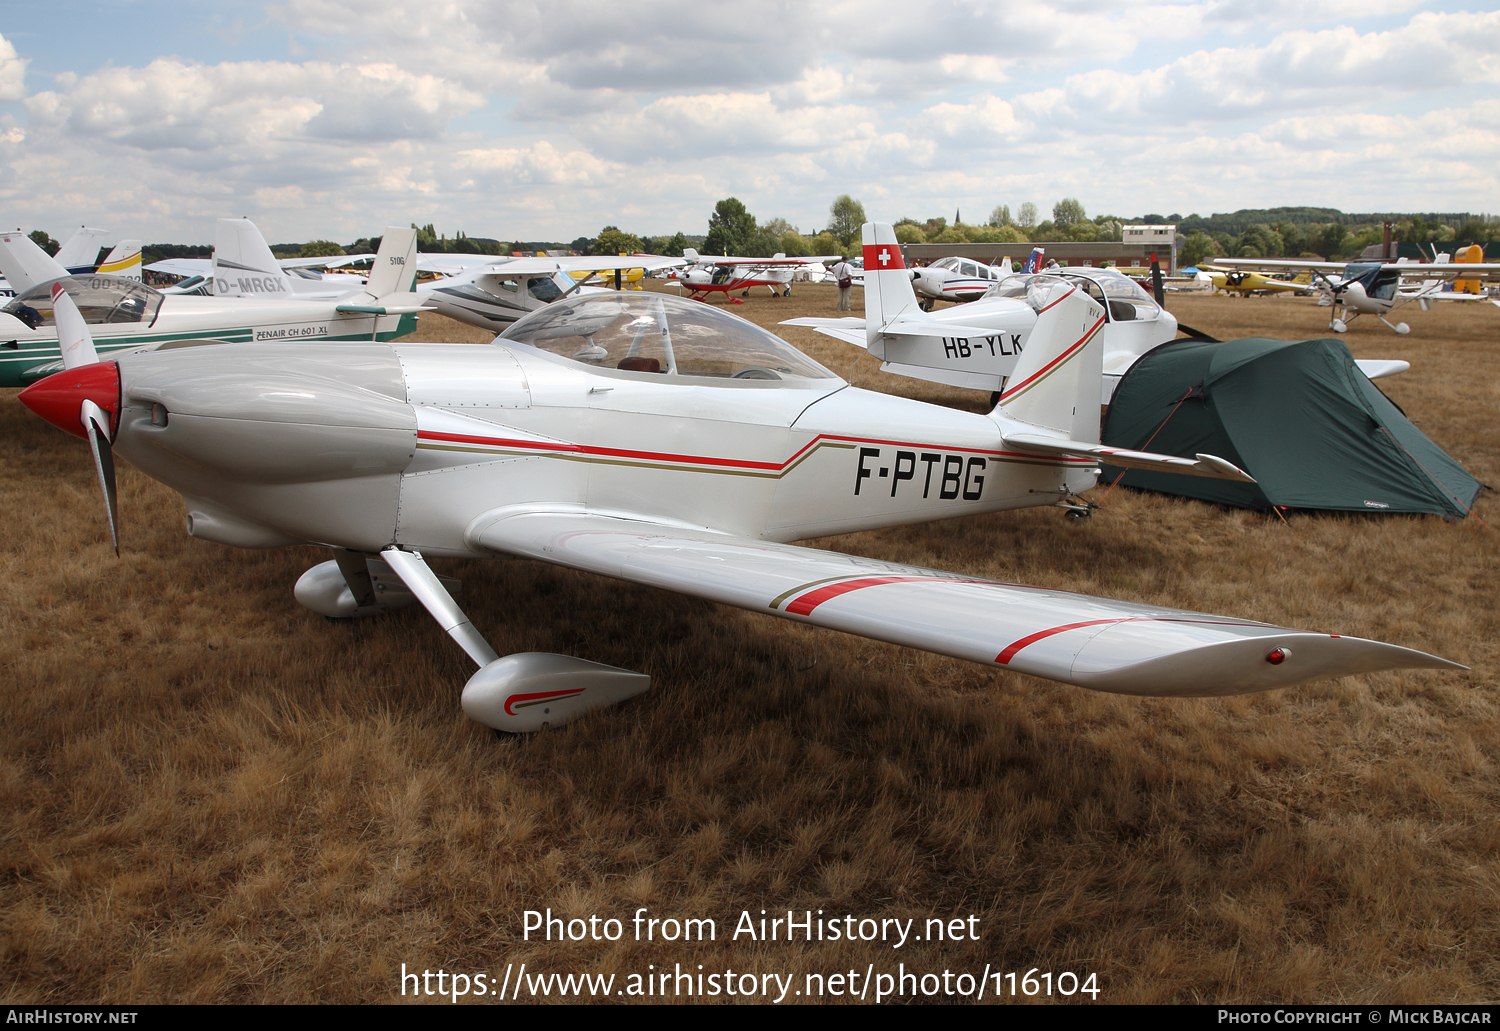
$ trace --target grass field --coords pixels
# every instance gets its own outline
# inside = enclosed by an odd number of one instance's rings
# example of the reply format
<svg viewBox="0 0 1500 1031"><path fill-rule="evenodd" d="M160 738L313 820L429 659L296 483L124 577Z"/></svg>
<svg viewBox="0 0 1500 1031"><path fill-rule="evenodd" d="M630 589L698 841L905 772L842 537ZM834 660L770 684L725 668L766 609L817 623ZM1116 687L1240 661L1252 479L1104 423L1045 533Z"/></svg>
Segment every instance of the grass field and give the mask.
<svg viewBox="0 0 1500 1031"><path fill-rule="evenodd" d="M509 964L547 973L775 972L803 987L806 973L1041 971L1095 974L1099 1002L1494 1001L1500 994L1500 642L1496 531L1476 519L1260 515L1118 489L1081 524L1047 508L855 535L819 543L873 557L1390 641L1466 662L1472 673L1392 672L1225 700L1145 700L1101 695L530 562L437 562L465 583L460 603L499 651L555 650L651 673L649 694L561 729L503 741L461 715L457 694L473 667L421 609L350 624L328 622L296 605L290 587L319 550L239 551L186 537L179 498L121 463L121 557L111 552L87 448L33 416L0 391L0 515L4 521L0 653L7 695L0 721L0 994L4 1002L399 1002L402 967L501 977ZM1365 318L1344 338L1357 357L1407 358L1413 371L1381 384L1422 429L1485 483L1500 484L1500 311L1440 304L1402 337ZM975 917L979 941L790 943L730 939L742 910L901 920ZM1327 312L1306 300L1171 296L1181 320L1218 336L1325 336ZM858 385L979 410L983 396L884 375L863 352L805 330L782 334ZM549 909L560 916L624 920L620 942L524 942L522 911ZM832 287L799 285L790 299L754 298L733 310L768 327L791 315L835 314ZM716 941L634 942L629 919L640 906L653 918L714 918ZM486 340L487 334L425 316L415 338ZM1486 491L1475 512L1494 523L1500 508Z"/></svg>

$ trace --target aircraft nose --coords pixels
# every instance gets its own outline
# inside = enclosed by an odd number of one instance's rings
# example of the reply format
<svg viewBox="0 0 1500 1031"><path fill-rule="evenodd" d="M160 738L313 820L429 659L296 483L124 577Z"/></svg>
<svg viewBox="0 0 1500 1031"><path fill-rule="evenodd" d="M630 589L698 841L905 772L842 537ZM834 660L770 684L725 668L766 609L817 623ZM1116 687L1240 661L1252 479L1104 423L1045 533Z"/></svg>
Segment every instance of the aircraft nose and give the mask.
<svg viewBox="0 0 1500 1031"><path fill-rule="evenodd" d="M109 415L111 436L118 430L120 407L120 379L118 364L112 361L95 363L52 374L24 389L18 398L36 414L55 426L82 439L88 438L80 418L83 401L92 401Z"/></svg>

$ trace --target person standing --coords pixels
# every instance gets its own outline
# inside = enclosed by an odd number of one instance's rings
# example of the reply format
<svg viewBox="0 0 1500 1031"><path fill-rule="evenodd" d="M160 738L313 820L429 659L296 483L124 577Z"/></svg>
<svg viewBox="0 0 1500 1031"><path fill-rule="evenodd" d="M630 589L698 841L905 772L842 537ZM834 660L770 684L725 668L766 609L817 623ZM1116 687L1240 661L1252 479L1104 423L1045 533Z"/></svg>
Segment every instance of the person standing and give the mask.
<svg viewBox="0 0 1500 1031"><path fill-rule="evenodd" d="M836 311L850 311L850 298L853 281L853 267L845 260L841 259L830 270L831 277L835 280L838 287L838 302Z"/></svg>

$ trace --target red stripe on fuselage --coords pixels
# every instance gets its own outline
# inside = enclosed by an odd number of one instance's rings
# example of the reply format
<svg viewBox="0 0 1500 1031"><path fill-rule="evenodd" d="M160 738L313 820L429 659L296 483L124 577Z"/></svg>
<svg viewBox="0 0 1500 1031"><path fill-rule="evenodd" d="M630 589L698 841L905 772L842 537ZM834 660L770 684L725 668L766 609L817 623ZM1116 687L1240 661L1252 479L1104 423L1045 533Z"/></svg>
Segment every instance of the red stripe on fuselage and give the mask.
<svg viewBox="0 0 1500 1031"><path fill-rule="evenodd" d="M962 447L940 444L924 444L820 434L788 459L779 463L595 447L568 443L489 437L424 430L419 430L417 438L425 440L468 443L537 451L676 462L683 464L784 471L823 442L844 442L856 444L878 444L898 448L931 449L1004 458L1009 457L1036 460L1042 456L1027 453ZM1091 459L1051 458L1050 462L1057 464L1097 464Z"/></svg>

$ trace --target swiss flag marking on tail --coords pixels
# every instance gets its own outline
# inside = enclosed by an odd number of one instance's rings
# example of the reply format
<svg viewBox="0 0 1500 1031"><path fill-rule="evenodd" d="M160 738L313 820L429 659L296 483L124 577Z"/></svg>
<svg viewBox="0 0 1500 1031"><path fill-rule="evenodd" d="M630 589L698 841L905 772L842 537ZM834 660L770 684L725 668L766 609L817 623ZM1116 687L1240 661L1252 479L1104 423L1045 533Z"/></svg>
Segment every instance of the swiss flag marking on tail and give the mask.
<svg viewBox="0 0 1500 1031"><path fill-rule="evenodd" d="M865 245L863 249L864 265L866 270L906 269L899 246L884 244L876 245Z"/></svg>

